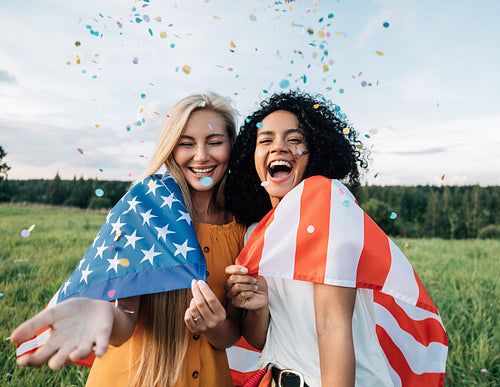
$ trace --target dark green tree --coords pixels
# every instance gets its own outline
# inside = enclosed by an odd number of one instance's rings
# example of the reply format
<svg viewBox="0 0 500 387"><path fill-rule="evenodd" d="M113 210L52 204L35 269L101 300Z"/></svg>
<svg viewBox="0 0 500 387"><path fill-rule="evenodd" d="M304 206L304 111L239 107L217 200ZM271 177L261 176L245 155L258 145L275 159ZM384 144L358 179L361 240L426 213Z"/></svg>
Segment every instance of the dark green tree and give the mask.
<svg viewBox="0 0 500 387"><path fill-rule="evenodd" d="M7 180L7 172L12 168L6 164L8 163L2 163L3 158L7 155L2 146L0 146L0 180Z"/></svg>
<svg viewBox="0 0 500 387"><path fill-rule="evenodd" d="M60 177L58 171L55 177L49 184L47 188L47 203L54 205L62 205L67 198L67 193L66 188L63 183Z"/></svg>

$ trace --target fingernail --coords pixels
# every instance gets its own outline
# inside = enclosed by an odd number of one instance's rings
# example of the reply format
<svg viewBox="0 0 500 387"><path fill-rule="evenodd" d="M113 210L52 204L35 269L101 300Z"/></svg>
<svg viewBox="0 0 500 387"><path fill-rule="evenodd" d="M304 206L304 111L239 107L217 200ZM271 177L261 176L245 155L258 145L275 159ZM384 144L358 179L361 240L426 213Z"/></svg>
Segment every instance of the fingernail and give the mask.
<svg viewBox="0 0 500 387"><path fill-rule="evenodd" d="M192 288L196 282L196 281L194 278L191 283Z"/></svg>
<svg viewBox="0 0 500 387"><path fill-rule="evenodd" d="M204 281L202 280L198 280L198 285L200 285L198 286L203 285Z"/></svg>

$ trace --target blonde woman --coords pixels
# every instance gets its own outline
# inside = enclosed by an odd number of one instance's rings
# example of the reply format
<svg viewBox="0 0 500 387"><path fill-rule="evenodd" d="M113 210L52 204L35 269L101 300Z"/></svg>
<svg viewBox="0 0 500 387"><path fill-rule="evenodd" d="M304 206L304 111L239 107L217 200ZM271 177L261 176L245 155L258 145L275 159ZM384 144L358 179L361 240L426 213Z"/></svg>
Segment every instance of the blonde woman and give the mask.
<svg viewBox="0 0 500 387"><path fill-rule="evenodd" d="M16 329L11 336L13 342L19 343L30 338L43 327L51 325L52 331L49 341L35 352L18 358L18 364L25 366L38 366L48 362L51 368L58 369L68 362L75 362L87 357L94 347L96 356L86 386L233 386L224 348L233 344L240 336L238 312L225 311L224 300L225 267L232 264L243 245L244 226L237 223L232 215L224 209L223 194L231 147L235 137L235 113L229 101L213 93L191 95L179 101L172 109L163 123L151 161L140 181L146 180L164 165L177 183L195 229L197 238L205 256L207 268L207 281L192 281L191 289L181 289L122 298L114 303L86 298L72 298L42 312Z"/></svg>

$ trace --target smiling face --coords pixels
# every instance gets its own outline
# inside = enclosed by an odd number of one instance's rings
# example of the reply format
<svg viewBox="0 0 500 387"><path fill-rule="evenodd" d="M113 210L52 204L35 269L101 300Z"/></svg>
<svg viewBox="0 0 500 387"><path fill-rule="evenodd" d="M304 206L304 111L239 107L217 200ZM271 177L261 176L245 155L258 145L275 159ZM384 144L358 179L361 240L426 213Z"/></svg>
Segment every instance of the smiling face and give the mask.
<svg viewBox="0 0 500 387"><path fill-rule="evenodd" d="M224 119L218 114L212 111L206 110L199 110L192 113L182 134L178 142L173 151L173 156L191 189L199 192L212 191L214 187L222 178L226 172L230 156L230 141L228 136Z"/></svg>
<svg viewBox="0 0 500 387"><path fill-rule="evenodd" d="M261 182L265 182L264 187L269 195L273 206L276 206L285 195L302 181L308 162L308 153L303 132L299 127L299 123L297 118L293 113L282 110L271 113L262 120L262 127L258 129L256 147L254 157L256 170Z"/></svg>

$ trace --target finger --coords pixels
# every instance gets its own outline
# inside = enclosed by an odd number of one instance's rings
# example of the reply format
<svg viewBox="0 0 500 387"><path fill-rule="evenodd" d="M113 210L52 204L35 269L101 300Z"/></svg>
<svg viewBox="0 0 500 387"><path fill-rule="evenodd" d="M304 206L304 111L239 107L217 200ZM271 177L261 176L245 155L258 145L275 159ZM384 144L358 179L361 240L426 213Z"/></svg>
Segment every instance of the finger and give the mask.
<svg viewBox="0 0 500 387"><path fill-rule="evenodd" d="M101 334L96 335L95 342L95 355L98 357L102 357L105 353L107 350L109 346L109 340L111 332L104 332Z"/></svg>
<svg viewBox="0 0 500 387"><path fill-rule="evenodd" d="M225 309L217 297L210 288L206 282L199 280L198 283L198 288L211 311L215 314L221 317L223 316L225 319Z"/></svg>
<svg viewBox="0 0 500 387"><path fill-rule="evenodd" d="M87 358L92 352L93 346L94 348L94 343L87 341L83 342L80 342L77 348L70 352L68 356L68 360L72 362L75 362L79 360Z"/></svg>
<svg viewBox="0 0 500 387"><path fill-rule="evenodd" d="M12 342L16 343L20 343L24 341L28 340L32 338L42 329L50 325L56 321L56 314L52 308L42 311L32 318L26 321L17 327L12 333L10 337Z"/></svg>
<svg viewBox="0 0 500 387"><path fill-rule="evenodd" d="M51 337L44 345L40 347L33 353L24 355L18 358L18 364L21 366L38 367L48 362L51 357L56 353L60 346L60 345L55 344Z"/></svg>
<svg viewBox="0 0 500 387"><path fill-rule="evenodd" d="M235 274L246 274L248 273L248 269L246 267L238 265L229 265L231 266L227 266L225 269L226 274L230 275Z"/></svg>
<svg viewBox="0 0 500 387"><path fill-rule="evenodd" d="M255 284L257 280L253 276L245 275L231 275L227 278L226 282L230 288L232 286L235 284L242 283L251 284Z"/></svg>
<svg viewBox="0 0 500 387"><path fill-rule="evenodd" d="M196 318L198 316L197 311L205 319L209 318L213 313L208 304L204 296L199 287L199 282L197 282L192 284L192 288L193 298L191 301L190 308L193 314L193 318Z"/></svg>

